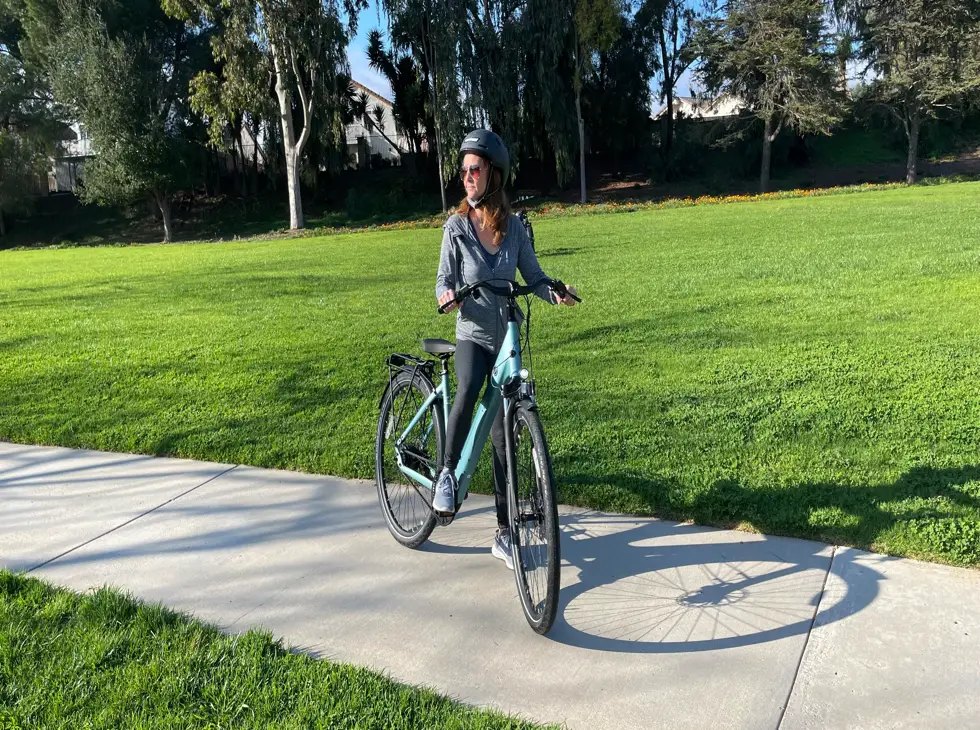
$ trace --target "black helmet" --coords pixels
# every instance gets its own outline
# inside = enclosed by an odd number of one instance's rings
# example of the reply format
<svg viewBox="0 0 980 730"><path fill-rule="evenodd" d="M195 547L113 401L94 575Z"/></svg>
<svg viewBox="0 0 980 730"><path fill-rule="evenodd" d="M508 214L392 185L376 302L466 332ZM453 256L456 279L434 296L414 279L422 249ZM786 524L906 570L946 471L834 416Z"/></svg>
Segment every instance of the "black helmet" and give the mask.
<svg viewBox="0 0 980 730"><path fill-rule="evenodd" d="M467 134L462 143L459 152L460 156L470 153L481 156L489 160L492 166L501 171L501 185L507 184L510 170L510 160L508 150L499 136L491 131L483 129L478 129Z"/></svg>

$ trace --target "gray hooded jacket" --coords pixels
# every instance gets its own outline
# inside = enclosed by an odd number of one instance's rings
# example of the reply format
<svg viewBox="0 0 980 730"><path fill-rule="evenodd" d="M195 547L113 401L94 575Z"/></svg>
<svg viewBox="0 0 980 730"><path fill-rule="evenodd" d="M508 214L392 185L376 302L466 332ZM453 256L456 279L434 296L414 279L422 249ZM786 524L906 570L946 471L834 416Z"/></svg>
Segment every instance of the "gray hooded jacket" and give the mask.
<svg viewBox="0 0 980 730"><path fill-rule="evenodd" d="M539 264L523 224L517 216L511 215L508 221L507 232L496 255L491 257L482 246L469 219L454 213L445 224L436 284L436 300L447 290L457 290L464 285L494 279L516 280L518 270L526 283L531 283L545 276ZM506 334L506 299L481 290L478 298L469 296L457 312L456 339L472 341L494 352L498 351ZM548 286L544 284L535 291L537 296L551 304L556 304Z"/></svg>

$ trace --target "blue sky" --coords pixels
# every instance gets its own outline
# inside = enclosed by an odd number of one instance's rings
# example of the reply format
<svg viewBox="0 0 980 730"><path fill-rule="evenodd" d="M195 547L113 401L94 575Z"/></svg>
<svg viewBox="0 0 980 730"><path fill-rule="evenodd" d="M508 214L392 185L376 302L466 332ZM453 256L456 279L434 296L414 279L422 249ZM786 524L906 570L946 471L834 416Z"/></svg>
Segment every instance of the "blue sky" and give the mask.
<svg viewBox="0 0 980 730"><path fill-rule="evenodd" d="M390 85L384 77L369 66L366 53L369 33L376 28L385 32L387 28L385 17L379 17L375 0L369 0L368 9L362 12L358 19L358 34L348 48L348 56L352 77L357 81L390 99L391 95Z"/></svg>
<svg viewBox="0 0 980 730"><path fill-rule="evenodd" d="M348 48L348 55L352 76L355 80L390 99L391 95L390 86L385 78L369 66L366 54L368 36L371 30L378 29L386 31L386 19L379 16L375 0L368 0L368 9L362 12L358 21L358 34ZM690 72L682 77L678 89L678 94L682 96L690 95ZM660 106L659 102L654 99L652 105L652 111L656 111Z"/></svg>

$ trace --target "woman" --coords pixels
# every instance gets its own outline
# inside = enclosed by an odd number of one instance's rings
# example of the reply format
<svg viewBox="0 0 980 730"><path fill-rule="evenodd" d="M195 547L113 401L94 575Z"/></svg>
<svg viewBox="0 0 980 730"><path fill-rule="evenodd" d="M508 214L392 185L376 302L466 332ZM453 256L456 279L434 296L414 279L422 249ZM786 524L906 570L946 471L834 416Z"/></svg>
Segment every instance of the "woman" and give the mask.
<svg viewBox="0 0 980 730"><path fill-rule="evenodd" d="M491 279L515 280L517 270L528 283L544 277L523 224L512 212L503 188L510 171L509 154L501 139L495 133L480 129L468 134L460 147L461 177L467 195L445 225L436 288L437 300L441 306L455 299L455 290L463 285ZM448 311L457 310L455 365L457 392L449 417L444 467L436 484L432 507L436 512L451 513L455 510L456 481L454 473L471 424L474 409L495 362L506 331L506 301L484 290L478 298L470 297L460 305L453 305ZM491 430L493 449L493 473L498 527L491 552L513 570L506 504L506 466L503 413L500 408ZM575 302L569 295L559 300L544 283L535 294L549 303L573 306ZM571 294L577 293L573 287L567 287Z"/></svg>

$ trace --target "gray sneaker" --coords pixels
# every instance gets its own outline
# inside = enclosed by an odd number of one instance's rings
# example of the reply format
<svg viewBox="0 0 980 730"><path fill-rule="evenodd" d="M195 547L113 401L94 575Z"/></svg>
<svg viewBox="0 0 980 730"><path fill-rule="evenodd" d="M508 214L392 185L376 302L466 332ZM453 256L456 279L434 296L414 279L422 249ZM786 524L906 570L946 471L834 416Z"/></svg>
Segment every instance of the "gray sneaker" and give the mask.
<svg viewBox="0 0 980 730"><path fill-rule="evenodd" d="M432 508L436 513L451 514L455 513L456 481L454 474L448 468L444 468L439 477L436 483L433 498Z"/></svg>
<svg viewBox="0 0 980 730"><path fill-rule="evenodd" d="M493 556L504 561L507 566L510 570L514 570L514 566L511 549L511 542L509 529L498 529L493 542L491 552Z"/></svg>

